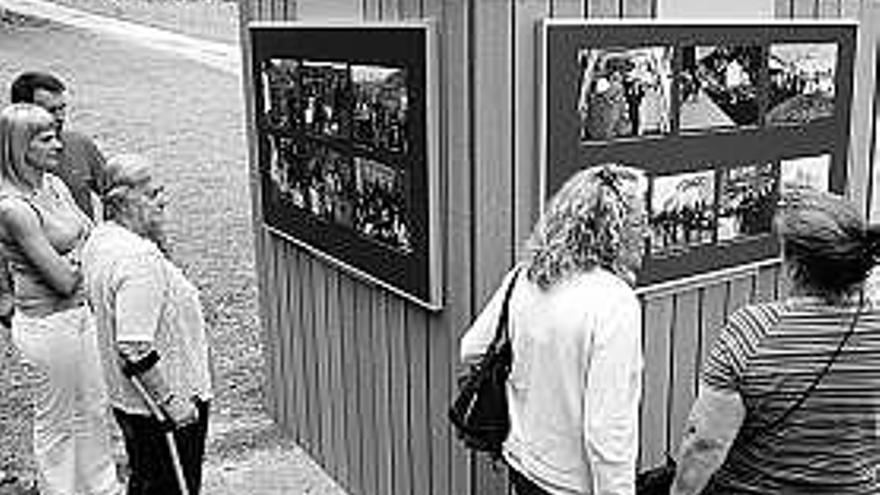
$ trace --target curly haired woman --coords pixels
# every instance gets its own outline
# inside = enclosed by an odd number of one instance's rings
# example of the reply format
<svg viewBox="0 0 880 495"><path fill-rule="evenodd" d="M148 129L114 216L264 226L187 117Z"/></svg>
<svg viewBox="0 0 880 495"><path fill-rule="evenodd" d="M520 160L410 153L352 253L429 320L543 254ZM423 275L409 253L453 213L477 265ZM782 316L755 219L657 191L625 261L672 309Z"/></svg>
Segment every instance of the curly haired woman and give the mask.
<svg viewBox="0 0 880 495"><path fill-rule="evenodd" d="M530 252L521 269L513 269L461 341L461 356L464 363L476 361L492 340L508 283L515 283L509 301L509 331L513 349L513 362L507 385L511 430L503 446L503 457L510 467L511 479L517 495L542 494L564 495L588 493L633 494L638 441L638 414L642 383L641 308L632 286L641 263L646 229L644 203L645 179L640 170L605 164L575 173L560 189L533 230L528 246Z"/></svg>

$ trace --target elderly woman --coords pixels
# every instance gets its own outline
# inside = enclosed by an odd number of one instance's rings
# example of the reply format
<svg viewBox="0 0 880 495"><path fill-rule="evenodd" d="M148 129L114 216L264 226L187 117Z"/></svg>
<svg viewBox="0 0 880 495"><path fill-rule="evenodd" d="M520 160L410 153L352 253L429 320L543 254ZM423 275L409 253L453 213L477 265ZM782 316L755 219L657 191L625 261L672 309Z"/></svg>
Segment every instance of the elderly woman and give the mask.
<svg viewBox="0 0 880 495"><path fill-rule="evenodd" d="M877 472L880 456L876 419L880 406L880 312L861 296L865 279L880 253L880 231L867 227L859 211L839 196L805 189L787 191L774 224L782 243L784 273L790 280L790 293L782 301L749 305L732 314L714 345L702 372L702 388L691 412L679 455L680 459L672 494L782 493L880 494Z"/></svg>
<svg viewBox="0 0 880 495"><path fill-rule="evenodd" d="M509 303L509 330L513 351L513 362L507 385L511 430L503 446L503 455L511 470L511 479L517 495L602 493L608 495L633 493L638 439L638 414L642 380L641 309L632 287L641 262L645 229L644 176L633 168L608 165L582 170L569 179L554 197L530 237L528 259L509 275L461 341L461 357L464 362L476 361L492 340L507 284L514 283Z"/></svg>
<svg viewBox="0 0 880 495"><path fill-rule="evenodd" d="M99 344L114 413L123 434L131 472L128 482L128 495L165 495L179 493L170 455L163 436L165 426L152 416L144 399L125 376L133 372L174 423L174 435L189 493L195 495L199 492L208 420L209 401L212 397L207 336L197 289L169 259L165 248L164 221L165 195L152 163L143 156L127 154L113 157L107 161L103 198L106 221L97 225L83 248L82 257L86 291L97 320Z"/></svg>
<svg viewBox="0 0 880 495"><path fill-rule="evenodd" d="M57 166L61 147L52 115L40 107L30 104L13 104L0 111L0 250L7 261L14 285L13 300L15 311L12 321L12 337L24 360L32 364L36 374L34 388L34 450L45 493L61 495L80 494L115 494L119 491L105 417L107 401L95 340L94 322L83 295L78 264L79 249L91 226L90 220L77 206L65 184L50 172Z"/></svg>

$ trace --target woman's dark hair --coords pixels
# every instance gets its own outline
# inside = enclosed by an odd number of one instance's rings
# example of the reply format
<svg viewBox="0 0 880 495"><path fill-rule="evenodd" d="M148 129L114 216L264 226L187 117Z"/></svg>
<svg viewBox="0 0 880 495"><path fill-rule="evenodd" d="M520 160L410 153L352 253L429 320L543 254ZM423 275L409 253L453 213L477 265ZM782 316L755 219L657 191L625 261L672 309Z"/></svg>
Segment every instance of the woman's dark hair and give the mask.
<svg viewBox="0 0 880 495"><path fill-rule="evenodd" d="M781 239L784 257L792 268L794 283L830 301L838 300L860 287L880 257L880 226L868 226L857 208L841 196L805 188L793 188L783 191L782 199L775 223L775 228Z"/></svg>

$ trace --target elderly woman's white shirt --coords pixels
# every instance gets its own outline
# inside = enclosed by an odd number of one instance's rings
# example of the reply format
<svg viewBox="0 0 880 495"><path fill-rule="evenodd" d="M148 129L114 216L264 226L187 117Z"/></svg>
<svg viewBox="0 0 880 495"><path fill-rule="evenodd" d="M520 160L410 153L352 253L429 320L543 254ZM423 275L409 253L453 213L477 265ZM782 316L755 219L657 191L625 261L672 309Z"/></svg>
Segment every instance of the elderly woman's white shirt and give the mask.
<svg viewBox="0 0 880 495"><path fill-rule="evenodd" d="M512 430L504 445L504 458L511 466L552 494L633 494L638 446L638 420L642 381L641 310L636 294L623 280L606 270L597 268L560 283L545 292L521 275L511 296L510 309L510 332L513 343L513 364L507 387ZM510 273L461 341L461 357L464 362L475 362L493 338L506 286L510 278Z"/></svg>
<svg viewBox="0 0 880 495"><path fill-rule="evenodd" d="M180 397L196 397L206 401L212 399L208 343L198 290L171 261L167 259L153 242L113 222L103 222L94 229L85 244L82 253L84 281L88 299L96 317L99 345L112 406L133 414L149 414L149 410L135 389L122 374L117 358L118 342L149 342L158 351L163 375L171 390Z"/></svg>

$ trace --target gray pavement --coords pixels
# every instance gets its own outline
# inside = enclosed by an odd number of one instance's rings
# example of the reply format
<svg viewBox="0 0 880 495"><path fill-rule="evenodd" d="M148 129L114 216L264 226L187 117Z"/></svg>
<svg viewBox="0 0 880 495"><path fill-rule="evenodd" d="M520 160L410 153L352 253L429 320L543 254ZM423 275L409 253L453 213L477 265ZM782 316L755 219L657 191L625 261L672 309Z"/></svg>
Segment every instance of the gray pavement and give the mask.
<svg viewBox="0 0 880 495"><path fill-rule="evenodd" d="M115 22L111 19L78 13L36 0L0 0L0 10L18 11L61 22L0 23L0 88L22 70L43 69L57 73L70 85L70 127L94 136L105 153L138 152L148 155L161 165L161 174L169 189L170 236L174 257L202 291L214 355L215 384L218 392L210 425L204 495L250 494L255 495L298 494L345 495L294 442L286 440L262 409L262 356L258 325L242 91L235 46L212 43ZM6 103L5 90L0 93L0 103ZM174 39L169 43L149 41ZM39 12L26 8L38 5Z"/></svg>

